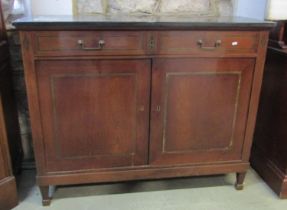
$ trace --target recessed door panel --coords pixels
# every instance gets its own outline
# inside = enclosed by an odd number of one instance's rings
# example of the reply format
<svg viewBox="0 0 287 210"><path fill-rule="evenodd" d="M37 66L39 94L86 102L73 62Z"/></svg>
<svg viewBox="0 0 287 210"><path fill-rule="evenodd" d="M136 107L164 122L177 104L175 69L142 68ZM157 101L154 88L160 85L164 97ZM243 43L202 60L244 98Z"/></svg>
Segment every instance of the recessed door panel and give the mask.
<svg viewBox="0 0 287 210"><path fill-rule="evenodd" d="M244 143L244 134L251 88L251 82L253 75L254 61L251 59L158 59L155 63L153 70L152 116L151 133L151 162L154 164L182 164L240 160L242 147Z"/></svg>
<svg viewBox="0 0 287 210"><path fill-rule="evenodd" d="M136 61L88 60L89 61L41 61L37 63L37 74L39 83L41 111L43 122L43 128L47 161L47 167L49 171L118 167L125 166L141 165L147 163L147 157L149 102L149 88L150 66L149 62L144 60L140 61Z"/></svg>

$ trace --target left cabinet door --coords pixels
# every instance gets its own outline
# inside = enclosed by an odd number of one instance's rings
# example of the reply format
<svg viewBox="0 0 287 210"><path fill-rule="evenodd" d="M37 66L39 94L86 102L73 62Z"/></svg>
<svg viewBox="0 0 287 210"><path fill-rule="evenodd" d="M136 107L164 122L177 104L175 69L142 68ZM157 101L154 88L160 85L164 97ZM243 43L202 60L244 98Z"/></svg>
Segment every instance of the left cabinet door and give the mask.
<svg viewBox="0 0 287 210"><path fill-rule="evenodd" d="M17 113L13 99L10 70L8 60L9 56L6 56L8 50L6 42L2 42L2 46L0 42L0 210L8 210L14 207L18 204L18 199L15 179L11 165L10 151L14 153L14 147L18 149L17 144L19 140L18 126L17 115L14 113ZM13 154L15 157L19 155L20 151L15 150L18 153Z"/></svg>
<svg viewBox="0 0 287 210"><path fill-rule="evenodd" d="M46 163L45 171L50 172L75 170L100 169L118 167L131 167L135 165L143 165L147 163L148 157L149 100L150 88L150 74L151 68L150 60L49 60L47 61L41 60L36 62L36 75L38 86L38 90L43 138L44 151L35 151L38 152L44 152Z"/></svg>

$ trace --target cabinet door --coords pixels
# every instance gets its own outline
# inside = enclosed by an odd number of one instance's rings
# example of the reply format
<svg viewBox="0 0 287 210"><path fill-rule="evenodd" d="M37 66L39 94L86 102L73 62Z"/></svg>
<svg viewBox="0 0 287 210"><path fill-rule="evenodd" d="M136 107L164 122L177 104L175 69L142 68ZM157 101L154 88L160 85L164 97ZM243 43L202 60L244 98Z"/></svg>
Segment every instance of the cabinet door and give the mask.
<svg viewBox="0 0 287 210"><path fill-rule="evenodd" d="M154 63L152 77L151 134L151 151L150 158L151 164L157 165L174 164L191 164L230 161L237 161L241 160L242 149L244 142L244 136L246 125L254 67L254 59L226 59L201 58L191 59L179 58L177 59L157 59Z"/></svg>
<svg viewBox="0 0 287 210"><path fill-rule="evenodd" d="M61 61L52 60L48 61L36 61L36 71L38 83L41 115L44 140L44 145L46 164L46 170L49 172L53 171L94 169L129 166L146 164L148 156L148 138L150 79L150 60L79 60Z"/></svg>

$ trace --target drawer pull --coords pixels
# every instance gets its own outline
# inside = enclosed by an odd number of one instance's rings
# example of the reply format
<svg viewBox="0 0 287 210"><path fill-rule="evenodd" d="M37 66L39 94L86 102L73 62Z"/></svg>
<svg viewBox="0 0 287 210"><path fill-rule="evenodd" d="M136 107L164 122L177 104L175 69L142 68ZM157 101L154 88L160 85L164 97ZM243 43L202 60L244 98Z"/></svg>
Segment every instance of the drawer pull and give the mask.
<svg viewBox="0 0 287 210"><path fill-rule="evenodd" d="M78 40L78 44L82 50L90 51L97 50L102 50L104 48L105 42L104 40L99 40L98 45L98 46L93 48L85 47L84 41L82 40Z"/></svg>
<svg viewBox="0 0 287 210"><path fill-rule="evenodd" d="M204 46L204 44L203 40L198 40L198 42L197 43L200 48L204 50L215 50L221 46L222 41L221 40L217 40L214 45L213 47L208 47Z"/></svg>

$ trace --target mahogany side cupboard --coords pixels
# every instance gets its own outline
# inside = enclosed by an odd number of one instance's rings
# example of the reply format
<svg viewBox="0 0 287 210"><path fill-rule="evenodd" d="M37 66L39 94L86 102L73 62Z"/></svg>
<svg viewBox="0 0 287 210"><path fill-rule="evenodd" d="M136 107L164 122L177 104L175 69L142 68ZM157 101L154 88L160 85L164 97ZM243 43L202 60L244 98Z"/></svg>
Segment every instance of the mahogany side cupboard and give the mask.
<svg viewBox="0 0 287 210"><path fill-rule="evenodd" d="M149 17L96 17L63 17L27 18L13 23L20 30L32 127L38 174L37 181L41 189L44 205L49 205L51 200L48 194L50 185L62 185L191 176L228 173L237 172L236 189L242 189L245 174L249 166L249 157L260 91L269 30L274 24L270 22L262 22L237 18L204 18L200 19L163 17L153 19Z"/></svg>
<svg viewBox="0 0 287 210"><path fill-rule="evenodd" d="M12 75L11 68L9 62L10 60L8 42L7 37L1 5L0 1L0 210L10 210L15 207L18 203L18 199L15 178L13 174L18 172L21 161L22 153L19 128L17 111L12 84Z"/></svg>

